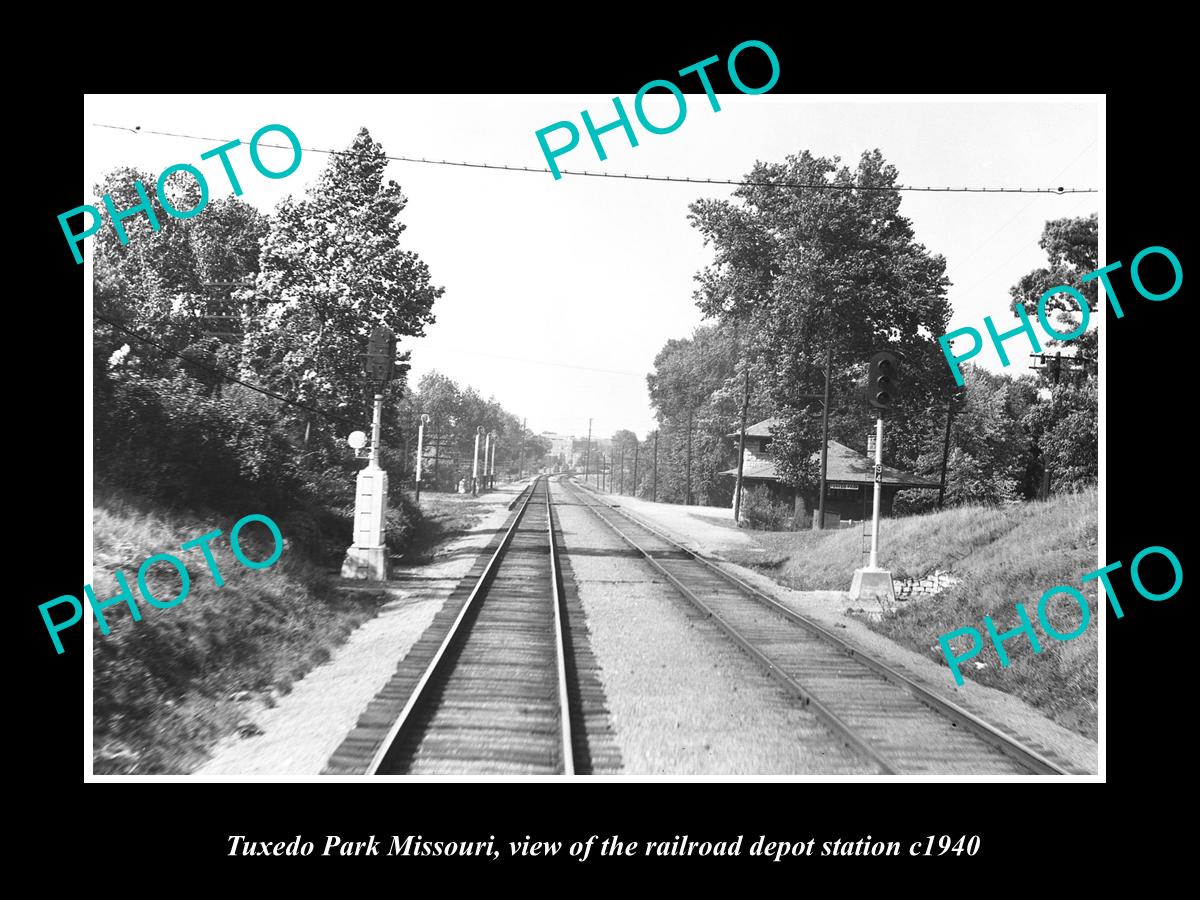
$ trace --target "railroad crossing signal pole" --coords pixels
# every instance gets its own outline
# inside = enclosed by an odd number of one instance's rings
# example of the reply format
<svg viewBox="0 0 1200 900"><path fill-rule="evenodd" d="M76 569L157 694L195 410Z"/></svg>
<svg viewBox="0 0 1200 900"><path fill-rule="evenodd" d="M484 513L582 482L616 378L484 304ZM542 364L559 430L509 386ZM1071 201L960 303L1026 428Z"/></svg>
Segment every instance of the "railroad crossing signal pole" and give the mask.
<svg viewBox="0 0 1200 900"><path fill-rule="evenodd" d="M882 456L883 434L883 417L877 415L876 426L874 473L873 513L871 546L869 560L869 568L873 570L878 569L878 542L882 487Z"/></svg>
<svg viewBox="0 0 1200 900"><path fill-rule="evenodd" d="M366 358L367 377L378 385L374 397L370 447L367 466L358 473L354 527L354 542L348 549L342 567L342 576L349 578L383 581L389 577L385 525L387 508L388 474L380 465L382 403L384 398L383 390L392 376L395 352L395 338L390 330L379 326L371 333ZM356 432L357 438L351 446L362 447L361 433Z"/></svg>
<svg viewBox="0 0 1200 900"><path fill-rule="evenodd" d="M892 408L898 394L899 380L898 361L892 353L880 352L871 357L866 392L867 402L877 410L875 446L873 514L869 563L867 567L854 570L849 599L856 601L874 597L886 610L888 602L895 604L895 593L890 571L878 567L878 544L881 509L882 481L883 412Z"/></svg>
<svg viewBox="0 0 1200 900"><path fill-rule="evenodd" d="M491 454L494 432L486 432L483 460L483 482L485 491L490 489L489 480L489 461Z"/></svg>
<svg viewBox="0 0 1200 900"><path fill-rule="evenodd" d="M415 475L415 502L419 507L422 475L423 459L423 438L425 425L431 420L428 414L422 414L420 417L418 431L418 442Z"/></svg>
<svg viewBox="0 0 1200 900"><path fill-rule="evenodd" d="M474 444L473 459L472 482L472 496L477 496L478 492L479 460L480 438L484 430L482 425L477 427Z"/></svg>

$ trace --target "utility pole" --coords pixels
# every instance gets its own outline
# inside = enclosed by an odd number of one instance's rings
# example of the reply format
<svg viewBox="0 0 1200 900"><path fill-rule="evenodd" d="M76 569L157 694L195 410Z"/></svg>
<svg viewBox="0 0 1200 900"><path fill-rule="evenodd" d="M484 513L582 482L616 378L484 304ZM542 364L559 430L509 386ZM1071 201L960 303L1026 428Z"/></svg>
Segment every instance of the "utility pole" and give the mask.
<svg viewBox="0 0 1200 900"><path fill-rule="evenodd" d="M743 478L745 451L745 440L750 392L750 377L748 361L744 374L744 390L740 421L737 471L734 500L734 515L735 525L740 524L740 513L743 485Z"/></svg>
<svg viewBox="0 0 1200 900"><path fill-rule="evenodd" d="M831 347L827 346L822 416L821 460L817 517L813 524L814 530L822 530L824 526L827 473L827 461L829 436L828 431L830 392L831 358L832 354Z"/></svg>
<svg viewBox="0 0 1200 900"><path fill-rule="evenodd" d="M590 469L590 450L592 426L592 420L590 417L589 420L587 443L585 450L585 467L584 482L586 485Z"/></svg>
<svg viewBox="0 0 1200 900"><path fill-rule="evenodd" d="M632 496L637 497L638 493L638 466L640 447L640 440L635 440L633 469L632 480Z"/></svg>
<svg viewBox="0 0 1200 900"><path fill-rule="evenodd" d="M653 458L652 481L652 502L657 502L657 467L658 445L659 431L656 429L653 442Z"/></svg>
<svg viewBox="0 0 1200 900"><path fill-rule="evenodd" d="M948 457L950 449L951 435L951 427L953 411L953 398L947 405L946 429L945 434L938 503L938 508L943 509L944 498L946 489L948 463Z"/></svg>
<svg viewBox="0 0 1200 900"><path fill-rule="evenodd" d="M523 465L525 454L525 446L526 424L527 420L523 418L522 425L520 449L518 458L519 462L518 479L519 481L523 476Z"/></svg>
<svg viewBox="0 0 1200 900"><path fill-rule="evenodd" d="M688 415L686 457L685 496L685 504L690 506L692 503L692 433L693 411L689 406Z"/></svg>
<svg viewBox="0 0 1200 900"><path fill-rule="evenodd" d="M618 459L619 473L617 488L617 492L623 495L624 493L625 455L625 449L623 445L620 448Z"/></svg>

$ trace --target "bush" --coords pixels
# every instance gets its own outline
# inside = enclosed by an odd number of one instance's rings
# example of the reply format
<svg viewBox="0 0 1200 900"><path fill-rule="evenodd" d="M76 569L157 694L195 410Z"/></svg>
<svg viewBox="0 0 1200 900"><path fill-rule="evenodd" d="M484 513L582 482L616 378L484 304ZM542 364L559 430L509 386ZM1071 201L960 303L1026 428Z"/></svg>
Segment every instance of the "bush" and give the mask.
<svg viewBox="0 0 1200 900"><path fill-rule="evenodd" d="M104 374L105 390L97 390L95 401L94 457L97 477L112 486L172 505L261 512L272 515L294 507L305 486L296 465L294 448L278 433L277 414L263 397L238 386L227 386L219 395L181 371L169 377L152 377L125 372Z"/></svg>
<svg viewBox="0 0 1200 900"><path fill-rule="evenodd" d="M290 533L284 532L288 544L278 562L267 570L249 570L234 558L228 543L229 519L178 511L163 515L107 494L94 513L94 589L101 598L117 595L116 568L127 573L151 552L178 552L178 544L218 527L225 533L210 545L225 585L217 587L198 551L183 555L192 583L186 599L170 610L141 606L143 620L136 623L123 603L104 611L111 633L102 637L97 623L92 638L95 771L101 774L147 774L187 772L213 742L236 726L245 709L230 697L237 692L287 691L289 684L326 659L357 625L374 615L387 598L386 591L339 591L292 546ZM149 573L150 589L160 597L174 597L180 589L179 577L170 566L158 566ZM265 559L274 543L262 528L243 533L248 557Z"/></svg>
<svg viewBox="0 0 1200 900"><path fill-rule="evenodd" d="M400 555L410 544L422 520L422 514L407 493L392 492L386 516L387 529L386 540L389 551L392 555Z"/></svg>
<svg viewBox="0 0 1200 900"><path fill-rule="evenodd" d="M894 498L892 512L895 517L923 514L937 510L937 494L930 490L902 490L897 492Z"/></svg>
<svg viewBox="0 0 1200 900"><path fill-rule="evenodd" d="M790 503L772 501L768 492L764 489L744 489L741 509L742 521L745 527L758 530L783 531L795 531L794 506Z"/></svg>

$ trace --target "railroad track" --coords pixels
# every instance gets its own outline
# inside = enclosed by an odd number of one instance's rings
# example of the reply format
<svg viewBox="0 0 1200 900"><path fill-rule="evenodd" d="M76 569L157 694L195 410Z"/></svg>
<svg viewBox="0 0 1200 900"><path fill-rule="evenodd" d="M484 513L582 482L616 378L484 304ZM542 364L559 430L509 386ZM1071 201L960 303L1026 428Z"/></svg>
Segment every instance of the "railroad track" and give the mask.
<svg viewBox="0 0 1200 900"><path fill-rule="evenodd" d="M901 672L854 647L817 622L795 612L641 520L605 502L572 483L563 480L569 491L770 673L852 748L874 763L882 774L1086 774L1057 762L1051 750L1033 746L933 692Z"/></svg>
<svg viewBox="0 0 1200 900"><path fill-rule="evenodd" d="M575 774L571 705L568 699L568 674L564 654L564 605L553 512L547 480L539 476L517 500L518 511L399 714L381 741L367 738L372 754L362 774ZM353 757L353 741L342 753Z"/></svg>

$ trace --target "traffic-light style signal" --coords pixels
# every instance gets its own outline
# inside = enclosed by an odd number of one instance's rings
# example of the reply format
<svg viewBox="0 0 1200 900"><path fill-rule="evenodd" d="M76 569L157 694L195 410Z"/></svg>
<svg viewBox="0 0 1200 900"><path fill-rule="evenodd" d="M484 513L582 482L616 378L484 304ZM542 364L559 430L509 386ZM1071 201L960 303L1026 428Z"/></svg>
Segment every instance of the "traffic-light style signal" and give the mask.
<svg viewBox="0 0 1200 900"><path fill-rule="evenodd" d="M876 409L885 410L892 409L899 396L899 366L896 356L889 352L881 351L873 355L870 362L866 391L867 402Z"/></svg>
<svg viewBox="0 0 1200 900"><path fill-rule="evenodd" d="M369 339L366 357L366 370L369 379L376 382L385 383L391 379L395 353L395 341L393 333L385 327L377 327L372 332Z"/></svg>

